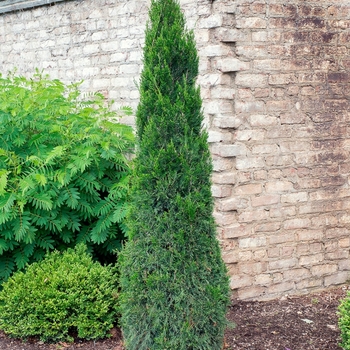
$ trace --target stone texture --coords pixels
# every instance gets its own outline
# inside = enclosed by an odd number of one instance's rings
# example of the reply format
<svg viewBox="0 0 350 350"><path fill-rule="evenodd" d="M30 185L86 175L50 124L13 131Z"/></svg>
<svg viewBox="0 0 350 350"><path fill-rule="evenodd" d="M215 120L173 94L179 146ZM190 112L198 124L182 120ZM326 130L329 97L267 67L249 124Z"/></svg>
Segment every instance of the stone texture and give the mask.
<svg viewBox="0 0 350 350"><path fill-rule="evenodd" d="M222 242L223 257L231 273L231 287L241 299L260 299L320 289L343 283L349 278L349 199L350 195L349 88L350 75L349 42L349 6L346 0L310 2L308 8L317 9L310 15L302 5L286 7L283 0L264 2L216 0L213 7L209 0L180 0L189 28L193 29L199 53L199 84L203 100L204 126L208 129L214 169L212 191L215 202L214 215L218 225L218 237ZM126 105L136 108L139 97L137 85L142 67L142 50L149 0L86 0L82 2L69 1L0 15L0 65L2 73L18 68L19 74L30 75L36 67L66 82L83 80L83 92L100 91L109 99L115 99L114 110ZM134 118L129 116L121 121L134 126Z"/></svg>

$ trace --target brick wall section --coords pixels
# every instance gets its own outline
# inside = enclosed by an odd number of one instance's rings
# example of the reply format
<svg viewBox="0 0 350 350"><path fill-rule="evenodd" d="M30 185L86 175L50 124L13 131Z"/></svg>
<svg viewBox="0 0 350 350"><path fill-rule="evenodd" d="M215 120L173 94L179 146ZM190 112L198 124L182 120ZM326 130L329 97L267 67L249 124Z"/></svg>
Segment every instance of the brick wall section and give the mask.
<svg viewBox="0 0 350 350"><path fill-rule="evenodd" d="M200 75L198 81L201 87L205 117L214 164L213 193L216 202L215 213L223 248L223 256L229 270L233 295L241 299L266 299L288 294L302 293L343 283L348 279L350 267L349 253L350 245L349 133L350 31L350 7L345 0L331 1L297 1L285 6L285 1L241 0L180 0L190 28L194 28L200 57ZM68 82L84 79L82 87L85 91L102 91L106 97L116 100L115 108L124 105L137 106L139 95L136 85L142 68L141 59L148 0L86 0L63 2L56 5L0 15L0 65L2 73L17 66L20 74L28 74L36 67L45 69L51 76ZM124 123L133 124L133 118L125 118Z"/></svg>
<svg viewBox="0 0 350 350"><path fill-rule="evenodd" d="M213 193L216 198L216 216L225 248L223 255L231 274L231 287L239 298L268 298L320 289L345 282L349 277L349 224L350 220L349 157L349 130L350 6L344 1L295 1L287 6L285 1L258 1L214 2L212 16L222 15L223 25L209 29L211 42L222 46L223 55L210 58L211 70L221 72L220 83L212 87L207 102L214 108L206 111L211 114L210 130L215 169Z"/></svg>

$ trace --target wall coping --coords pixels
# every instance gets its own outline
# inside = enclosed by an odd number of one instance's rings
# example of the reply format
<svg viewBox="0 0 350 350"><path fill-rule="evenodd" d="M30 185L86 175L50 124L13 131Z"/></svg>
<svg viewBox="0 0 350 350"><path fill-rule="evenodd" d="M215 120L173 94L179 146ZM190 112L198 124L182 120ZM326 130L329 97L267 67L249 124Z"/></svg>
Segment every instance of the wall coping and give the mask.
<svg viewBox="0 0 350 350"><path fill-rule="evenodd" d="M66 1L68 0L0 0L0 14L4 13L17 11L36 7L50 4L54 4L58 2Z"/></svg>

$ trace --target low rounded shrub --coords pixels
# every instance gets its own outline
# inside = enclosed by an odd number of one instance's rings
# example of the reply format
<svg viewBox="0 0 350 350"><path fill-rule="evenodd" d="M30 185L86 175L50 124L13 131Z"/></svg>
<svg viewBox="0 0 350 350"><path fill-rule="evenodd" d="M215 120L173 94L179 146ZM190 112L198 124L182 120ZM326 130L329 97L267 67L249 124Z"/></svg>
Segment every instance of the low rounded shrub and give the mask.
<svg viewBox="0 0 350 350"><path fill-rule="evenodd" d="M107 337L117 318L117 283L116 268L112 266L103 266L99 263L92 260L91 256L87 253L85 245L80 244L74 249L69 249L63 253L56 251L46 255L45 260L29 265L25 272L17 271L7 282L3 283L3 289L0 293L0 328L10 336L24 339L31 336L38 337L43 341L73 341L72 334L84 339L95 339Z"/></svg>

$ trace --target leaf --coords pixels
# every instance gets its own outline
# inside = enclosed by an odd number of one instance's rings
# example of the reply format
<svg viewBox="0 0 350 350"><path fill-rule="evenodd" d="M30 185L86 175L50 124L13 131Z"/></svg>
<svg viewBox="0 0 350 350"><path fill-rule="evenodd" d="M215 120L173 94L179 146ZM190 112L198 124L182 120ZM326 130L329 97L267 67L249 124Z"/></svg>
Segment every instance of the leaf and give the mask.
<svg viewBox="0 0 350 350"><path fill-rule="evenodd" d="M68 168L75 169L75 171L80 171L81 173L85 171L91 164L92 160L92 158L88 158L79 154L80 155L74 156L72 157L73 163L68 166Z"/></svg>
<svg viewBox="0 0 350 350"><path fill-rule="evenodd" d="M9 211L5 211L7 212L0 211L0 224L3 224L9 221L12 217L12 213Z"/></svg>
<svg viewBox="0 0 350 350"><path fill-rule="evenodd" d="M30 197L30 201L33 203L35 208L38 209L51 210L53 205L50 195L47 193L35 193Z"/></svg>
<svg viewBox="0 0 350 350"><path fill-rule="evenodd" d="M24 240L26 235L29 230L31 224L30 221L30 217L26 215L19 214L13 224L13 229L15 236L16 241L19 242Z"/></svg>
<svg viewBox="0 0 350 350"><path fill-rule="evenodd" d="M74 209L78 206L79 202L78 201L80 198L79 192L77 188L73 187L67 187L65 188L66 192L66 202L67 206L73 209Z"/></svg>
<svg viewBox="0 0 350 350"><path fill-rule="evenodd" d="M0 255L1 255L9 248L7 243L4 239L0 239Z"/></svg>
<svg viewBox="0 0 350 350"><path fill-rule="evenodd" d="M83 243L91 242L89 241L91 240L90 233L90 229L88 227L84 226L82 230L78 233L76 240L76 244Z"/></svg>
<svg viewBox="0 0 350 350"><path fill-rule="evenodd" d="M108 214L113 208L115 205L114 203L108 200L102 200L96 205L95 210L96 215L99 216Z"/></svg>
<svg viewBox="0 0 350 350"><path fill-rule="evenodd" d="M62 230L60 234L61 239L62 237L63 242L68 243L70 243L73 239L73 231L71 230Z"/></svg>
<svg viewBox="0 0 350 350"><path fill-rule="evenodd" d="M22 249L17 249L14 253L15 261L18 269L21 269L25 267L25 266L29 260L28 256L25 253Z"/></svg>
<svg viewBox="0 0 350 350"><path fill-rule="evenodd" d="M16 197L13 193L7 193L2 196L0 196L0 210L3 211L7 212L12 208L15 201Z"/></svg>
<svg viewBox="0 0 350 350"><path fill-rule="evenodd" d="M109 234L109 230L108 229L112 224L112 216L110 212L109 214L104 216L100 217L96 224L93 228L91 232L91 240L95 243L100 244L104 242L107 238Z"/></svg>
<svg viewBox="0 0 350 350"><path fill-rule="evenodd" d="M22 178L19 182L19 186L22 191L22 193L23 195L30 190L34 189L35 188L35 184L32 178L28 176L24 178Z"/></svg>
<svg viewBox="0 0 350 350"><path fill-rule="evenodd" d="M9 277L14 269L15 265L14 258L2 256L0 256L0 277L1 277L5 279Z"/></svg>
<svg viewBox="0 0 350 350"><path fill-rule="evenodd" d="M54 249L54 245L53 245L55 242L50 235L46 235L48 236L40 237L38 238L37 243L38 246L47 250L50 249Z"/></svg>
<svg viewBox="0 0 350 350"><path fill-rule="evenodd" d="M45 186L47 183L47 179L45 175L43 174L35 174L34 177L36 181L37 181L39 185Z"/></svg>
<svg viewBox="0 0 350 350"><path fill-rule="evenodd" d="M34 250L34 249L36 245L35 243L31 243L29 244L25 244L23 248L24 253L29 257L33 254Z"/></svg>
<svg viewBox="0 0 350 350"><path fill-rule="evenodd" d="M66 147L64 146L57 146L52 149L52 150L47 156L45 160L45 164L49 164L55 159L62 156L64 154Z"/></svg>
<svg viewBox="0 0 350 350"><path fill-rule="evenodd" d="M4 194L5 193L6 185L7 187L8 174L10 174L10 172L4 169L1 169L0 172L0 196Z"/></svg>
<svg viewBox="0 0 350 350"><path fill-rule="evenodd" d="M123 219L125 219L128 209L126 205L127 204L119 203L115 208L114 212L113 213L113 221L118 223L122 222Z"/></svg>

